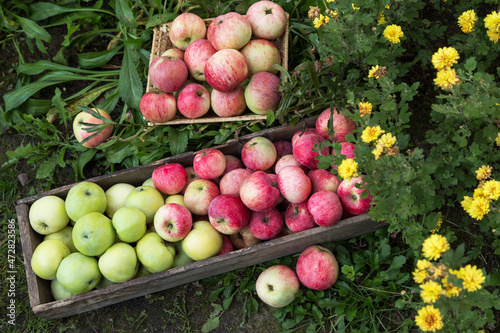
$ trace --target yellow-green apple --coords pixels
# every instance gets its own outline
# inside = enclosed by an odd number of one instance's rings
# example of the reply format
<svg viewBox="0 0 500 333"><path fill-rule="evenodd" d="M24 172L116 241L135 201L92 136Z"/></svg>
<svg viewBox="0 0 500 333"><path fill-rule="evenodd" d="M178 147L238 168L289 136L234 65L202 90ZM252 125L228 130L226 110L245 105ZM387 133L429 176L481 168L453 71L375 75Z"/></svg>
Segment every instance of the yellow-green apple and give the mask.
<svg viewBox="0 0 500 333"><path fill-rule="evenodd" d="M186 185L187 181L187 175L185 170L183 166L178 163L171 163L162 165L154 169L152 175L152 180L155 188L161 192L168 195L178 194L183 190Z"/></svg>
<svg viewBox="0 0 500 333"><path fill-rule="evenodd" d="M109 280L103 276L102 277L100 281L96 286L95 288L98 289L104 288L112 285L116 284L116 283Z"/></svg>
<svg viewBox="0 0 500 333"><path fill-rule="evenodd" d="M221 249L217 255L220 255L231 252L234 250L234 247L228 235L226 235L222 234L223 242Z"/></svg>
<svg viewBox="0 0 500 333"><path fill-rule="evenodd" d="M184 87L181 91L177 99L177 106L178 110L181 114L187 118L193 119L198 118L206 114L210 108L210 94L206 88L202 85L197 83L191 83Z"/></svg>
<svg viewBox="0 0 500 333"><path fill-rule="evenodd" d="M93 212L85 215L77 220L73 228L72 237L75 248L80 252L88 256L98 256L104 253L115 241L116 232L110 219L101 213Z"/></svg>
<svg viewBox="0 0 500 333"><path fill-rule="evenodd" d="M57 270L56 277L60 284L68 291L74 294L81 294L92 290L100 281L102 277L98 265L97 259L91 256L85 255L79 252L75 252L70 254L62 260Z"/></svg>
<svg viewBox="0 0 500 333"><path fill-rule="evenodd" d="M278 141L273 141L274 146L275 145L277 153L277 157L279 158L286 155L293 154L293 147L291 141L287 140L276 140Z"/></svg>
<svg viewBox="0 0 500 333"><path fill-rule="evenodd" d="M190 183L187 187L184 194L184 200L186 208L188 208L191 213L197 215L208 215L208 208L211 201L220 194L219 188L213 181L206 179L197 179Z"/></svg>
<svg viewBox="0 0 500 333"><path fill-rule="evenodd" d="M249 209L260 212L267 211L276 206L280 199L280 192L277 186L273 186L273 180L269 175L262 171L255 171L242 182L240 189L239 194L242 201Z"/></svg>
<svg viewBox="0 0 500 333"><path fill-rule="evenodd" d="M62 229L56 232L46 235L43 240L56 239L60 240L67 246L71 253L73 252L77 252L77 250L74 245L73 242L72 237L72 233L73 227L68 225Z"/></svg>
<svg viewBox="0 0 500 333"><path fill-rule="evenodd" d="M165 241L155 232L145 234L137 243L136 250L137 256L142 265L151 273L161 272L172 267L174 259L174 256Z"/></svg>
<svg viewBox="0 0 500 333"><path fill-rule="evenodd" d="M343 212L343 208L340 200L337 194L331 191L318 191L311 195L307 202L307 207L317 225L325 227L331 226L337 223L342 217Z"/></svg>
<svg viewBox="0 0 500 333"><path fill-rule="evenodd" d="M109 188L105 191L106 197L106 203L107 203L105 211L108 217L112 218L115 212L120 208L125 206L126 198L131 191L135 189L135 186L127 183L116 183Z"/></svg>
<svg viewBox="0 0 500 333"><path fill-rule="evenodd" d="M211 105L212 109L218 116L223 117L230 117L240 115L246 110L246 103L244 93L244 89L240 86L236 86L233 90L226 92L219 91L215 89L212 90L211 95Z"/></svg>
<svg viewBox="0 0 500 333"><path fill-rule="evenodd" d="M165 204L174 203L176 203L185 207L184 198L185 197L181 194L175 194L168 196L165 200Z"/></svg>
<svg viewBox="0 0 500 333"><path fill-rule="evenodd" d="M138 270L139 261L138 261L135 249L130 245L126 243L116 243L106 250L98 259L98 266L101 273L105 278L115 283L119 283L127 281L133 278L136 274Z"/></svg>
<svg viewBox="0 0 500 333"><path fill-rule="evenodd" d="M189 44L184 54L184 60L188 68L190 74L192 78L198 81L206 81L204 73L204 69L206 61L217 51L207 39L199 39Z"/></svg>
<svg viewBox="0 0 500 333"><path fill-rule="evenodd" d="M290 203L286 210L284 219L286 226L294 233L310 229L318 226L315 222L312 216L307 207L307 201L300 203Z"/></svg>
<svg viewBox="0 0 500 333"><path fill-rule="evenodd" d="M218 51L208 59L205 65L204 72L207 83L214 89L225 92L233 90L248 78L248 67L245 58L238 50L232 49L224 49L219 51Z"/></svg>
<svg viewBox="0 0 500 333"><path fill-rule="evenodd" d="M331 141L342 142L346 141L346 135L351 134L354 130L356 126L355 122L345 115L337 111L335 107L332 112L331 108L327 108L319 115L317 119L315 124L316 132L324 138ZM334 134L330 135L329 131L330 123L334 124L332 129L333 133Z"/></svg>
<svg viewBox="0 0 500 333"><path fill-rule="evenodd" d="M65 201L59 197L52 195L48 195L36 200L30 207L29 214L29 221L32 228L38 233L42 235L47 235L59 231L68 225L70 219L65 208Z"/></svg>
<svg viewBox="0 0 500 333"><path fill-rule="evenodd" d="M328 248L318 245L314 245L305 249L300 255L297 261L296 268L296 273L300 282L306 287L315 290L324 290L333 286L337 280L339 273L339 265L333 253Z"/></svg>
<svg viewBox="0 0 500 333"><path fill-rule="evenodd" d="M104 213L107 206L107 200L105 192L98 184L91 182L83 181L71 187L65 199L65 209L70 219L76 221L83 216L92 212Z"/></svg>
<svg viewBox="0 0 500 333"><path fill-rule="evenodd" d="M195 261L203 260L214 256L218 254L222 247L222 241L223 243L222 235L213 227L209 221L198 221L193 223L192 229L186 237L181 242L182 249L188 257Z"/></svg>
<svg viewBox="0 0 500 333"><path fill-rule="evenodd" d="M276 148L271 140L261 136L258 136L253 138L246 142L242 148L241 153L241 158L244 165L249 169L253 171L264 171L269 169L273 166L277 159L277 153Z"/></svg>
<svg viewBox="0 0 500 333"><path fill-rule="evenodd" d="M240 49L249 42L252 36L252 28L250 24L244 16L235 12L230 12L218 16L211 22L207 30L207 38L217 51L224 49L233 49L238 50Z"/></svg>
<svg viewBox="0 0 500 333"><path fill-rule="evenodd" d="M280 170L285 167L288 166L296 166L303 170L305 172L309 171L309 169L301 164L300 163L293 154L289 154L280 157L275 164L274 168L275 174L279 174Z"/></svg>
<svg viewBox="0 0 500 333"><path fill-rule="evenodd" d="M259 239L254 236L247 225L247 226L243 228L240 232L232 235L229 235L229 238L236 249L240 249L252 246L253 246L263 241Z"/></svg>
<svg viewBox="0 0 500 333"><path fill-rule="evenodd" d="M184 238L190 232L192 225L192 216L190 211L184 206L174 203L168 203L159 208L155 215L154 220L155 231L157 232L160 237L169 242L176 242Z"/></svg>
<svg viewBox="0 0 500 333"><path fill-rule="evenodd" d="M279 106L281 99L281 93L279 89L280 88L281 80L277 75L267 72L258 72L253 75L245 89L245 99L247 106L253 113L263 115L267 114L270 111L275 111Z"/></svg>
<svg viewBox="0 0 500 333"><path fill-rule="evenodd" d="M153 181L151 176L150 178L146 179L142 184L142 186L149 186L154 187Z"/></svg>
<svg viewBox="0 0 500 333"><path fill-rule="evenodd" d="M336 175L327 170L321 169L308 170L307 175L311 181L312 189L311 194L319 191L331 191L337 194L337 189L340 183Z"/></svg>
<svg viewBox="0 0 500 333"><path fill-rule="evenodd" d="M292 154L293 152L293 147L298 139L302 136L308 134L317 134L316 129L314 128L305 128L307 129L296 131L293 135L291 140L292 148Z"/></svg>
<svg viewBox="0 0 500 333"><path fill-rule="evenodd" d="M173 265L172 267L177 267L186 265L190 263L195 262L182 250L181 241L178 241L173 243L173 245L175 249L175 253Z"/></svg>
<svg viewBox="0 0 500 333"><path fill-rule="evenodd" d="M114 228L119 239L124 242L128 243L132 243L137 241L143 237L146 232L146 217L144 213L138 209L133 207L122 207L117 210L112 219L112 224Z"/></svg>
<svg viewBox="0 0 500 333"><path fill-rule="evenodd" d="M304 171L298 166L293 165L289 165L284 167L279 171L278 176L278 187L282 195L291 203L300 203L306 201L309 197L311 193L312 188L310 179Z"/></svg>
<svg viewBox="0 0 500 333"><path fill-rule="evenodd" d="M193 160L193 166L194 170L199 177L203 179L207 179L211 180L217 178L222 175L225 170L226 166L226 159L224 155L220 150L213 148L208 148L201 151L196 154Z"/></svg>
<svg viewBox="0 0 500 333"><path fill-rule="evenodd" d="M261 240L267 240L275 238L279 235L283 227L284 223L282 215L280 211L276 207L266 211L260 212L252 211L248 224L248 228L255 237Z"/></svg>
<svg viewBox="0 0 500 333"><path fill-rule="evenodd" d="M253 173L249 169L238 168L230 171L221 178L219 185L220 193L223 194L239 195L241 185L246 178Z"/></svg>
<svg viewBox="0 0 500 333"><path fill-rule="evenodd" d="M57 279L53 279L50 286L51 288L52 295L55 301L60 300L76 295L76 294L71 292L67 290L61 285Z"/></svg>
<svg viewBox="0 0 500 333"><path fill-rule="evenodd" d="M269 39L270 40L275 39L283 35L286 30L287 24L287 17L285 12L279 4L269 1L262 0L256 2L249 7L246 13L246 17L252 28L253 35L259 38Z"/></svg>
<svg viewBox="0 0 500 333"><path fill-rule="evenodd" d="M265 303L275 308L281 308L290 304L296 297L296 295L300 289L300 283L296 274L290 267L283 265L274 265L264 270L257 278L255 287L258 297Z"/></svg>
<svg viewBox="0 0 500 333"><path fill-rule="evenodd" d="M173 58L184 59L184 51L180 49L176 48L172 48L168 49L160 55L163 56Z"/></svg>
<svg viewBox="0 0 500 333"><path fill-rule="evenodd" d="M321 155L329 156L329 147L321 143L327 140L318 134L306 134L301 136L297 139L293 148L293 154L300 163L310 169L317 169L319 161L317 157ZM318 151L316 150L321 149Z"/></svg>
<svg viewBox="0 0 500 333"><path fill-rule="evenodd" d="M135 276L134 275L134 279L146 276L153 274L154 273L152 273L146 269L146 267L140 263L139 266L139 268Z"/></svg>
<svg viewBox="0 0 500 333"><path fill-rule="evenodd" d="M225 154L226 163L226 167L224 171L221 176L223 176L234 169L243 168L244 166L240 158L233 155Z"/></svg>
<svg viewBox="0 0 500 333"><path fill-rule="evenodd" d="M142 211L146 216L146 223L149 224L153 223L154 216L159 208L164 205L164 199L160 191L158 191L155 187L147 186L139 186L129 193L126 199L125 204L126 207L133 207L138 209Z"/></svg>
<svg viewBox="0 0 500 333"><path fill-rule="evenodd" d="M373 197L366 188L363 187L367 184L362 181L362 176L349 179L345 179L341 181L337 189L337 193L340 200L346 213L347 213L346 217L356 215L366 214L369 210ZM363 194L364 190L368 192L368 195Z"/></svg>
<svg viewBox="0 0 500 333"><path fill-rule="evenodd" d="M274 64L281 65L281 57L280 52L276 45L270 41L265 39L253 39L244 46L240 51L245 57L248 67L250 76L258 72L269 72L275 74L279 71L273 67Z"/></svg>
<svg viewBox="0 0 500 333"><path fill-rule="evenodd" d="M179 15L173 20L169 30L169 37L173 45L178 48L185 51L189 44L199 39L204 39L206 36L207 28L205 22L198 15L191 13L187 12Z"/></svg>
<svg viewBox="0 0 500 333"><path fill-rule="evenodd" d="M150 63L148 75L149 75L150 83L162 91L168 93L172 93L181 88L187 80L189 72L185 63L182 59L169 57L170 56L161 56L156 58Z"/></svg>
<svg viewBox="0 0 500 333"><path fill-rule="evenodd" d="M213 199L210 204L208 210L209 221L216 230L225 235L229 235L237 233L243 229L248 224L250 217L250 211L243 203L238 195L222 194Z"/></svg>
<svg viewBox="0 0 500 333"><path fill-rule="evenodd" d="M34 273L42 279L51 280L56 279L56 273L61 261L71 253L68 247L60 240L56 239L42 241L36 248L33 253L31 261L31 266Z"/></svg>
<svg viewBox="0 0 500 333"><path fill-rule="evenodd" d="M150 122L154 122L158 123L165 122L172 120L175 116L177 111L177 105L175 97L172 94L161 91L157 92L150 92L146 93L141 97L140 104L140 110L145 120Z"/></svg>
<svg viewBox="0 0 500 333"><path fill-rule="evenodd" d="M75 117L73 121L73 131L76 139L84 146L88 148L94 148L98 147L101 143L105 142L111 135L113 130L113 124L106 125L102 125L104 129L89 132L90 128L88 124L104 124L104 120L98 118L94 115L97 114L111 121L111 116L105 111L101 109L95 109L91 109L92 112L82 111L78 113ZM91 138L87 139L87 138L95 134L97 134ZM85 139L86 141L82 143Z"/></svg>

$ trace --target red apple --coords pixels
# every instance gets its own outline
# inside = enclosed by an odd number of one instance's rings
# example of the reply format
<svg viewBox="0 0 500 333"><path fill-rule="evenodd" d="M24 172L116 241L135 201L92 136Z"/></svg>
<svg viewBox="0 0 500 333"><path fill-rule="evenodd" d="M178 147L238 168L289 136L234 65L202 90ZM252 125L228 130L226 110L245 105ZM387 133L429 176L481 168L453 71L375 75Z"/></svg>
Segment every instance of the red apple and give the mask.
<svg viewBox="0 0 500 333"><path fill-rule="evenodd" d="M309 211L307 207L307 201L295 204L289 204L289 205L285 212L285 223L288 228L294 233L310 229L318 226L314 221L313 217Z"/></svg>
<svg viewBox="0 0 500 333"><path fill-rule="evenodd" d="M253 35L259 38L270 39L268 40L275 39L283 35L287 27L287 17L285 12L280 5L271 1L264 1L257 1L249 7L246 13L246 17L252 28Z"/></svg>
<svg viewBox="0 0 500 333"><path fill-rule="evenodd" d="M314 221L320 226L326 227L331 226L335 224L341 220L343 212L343 208L340 200L337 194L333 192L329 191L320 191L312 194L307 202L307 206L309 211L313 217Z"/></svg>
<svg viewBox="0 0 500 333"><path fill-rule="evenodd" d="M283 218L279 210L275 208L266 211L260 212L255 211L251 212L250 219L248 223L248 227L253 235L257 238L261 240L267 240L275 238L279 235L284 225Z"/></svg>
<svg viewBox="0 0 500 333"><path fill-rule="evenodd" d="M190 232L192 225L192 216L190 211L185 207L176 203L168 203L158 209L154 217L154 228L160 237L169 242L175 242L183 239Z"/></svg>
<svg viewBox="0 0 500 333"><path fill-rule="evenodd" d="M217 255L220 255L231 252L235 249L234 248L233 244L230 239L227 235L222 234L223 242L222 247L220 251Z"/></svg>
<svg viewBox="0 0 500 333"><path fill-rule="evenodd" d="M273 142L274 146L275 145L277 153L277 157L279 158L285 155L288 155L293 153L293 149L291 141L287 140L278 140Z"/></svg>
<svg viewBox="0 0 500 333"><path fill-rule="evenodd" d="M73 130L76 140L81 143L84 140L93 135L98 131L87 132L88 126L83 123L94 124L103 124L104 121L94 116L93 113L97 113L103 117L112 120L109 114L105 111L101 109L96 109L94 108L92 113L84 111L79 112L75 117L73 121ZM97 147L102 143L106 141L111 135L113 130L113 125L110 124L103 129L100 133L81 144L88 148L93 148Z"/></svg>
<svg viewBox="0 0 500 333"><path fill-rule="evenodd" d="M277 156L276 148L271 140L261 136L259 136L251 139L245 143L242 149L241 154L241 158L244 165L249 169L255 171L262 171L270 169L274 164L276 162Z"/></svg>
<svg viewBox="0 0 500 333"><path fill-rule="evenodd" d="M226 163L226 167L222 175L220 176L223 176L229 172L236 169L243 168L244 166L240 158L237 157L233 155L225 154Z"/></svg>
<svg viewBox="0 0 500 333"><path fill-rule="evenodd" d="M250 76L258 72L269 72L275 74L279 71L273 67L274 64L281 65L281 57L280 52L276 45L270 41L265 39L253 39L246 44L240 51L245 57L248 67Z"/></svg>
<svg viewBox="0 0 500 333"><path fill-rule="evenodd" d="M239 50L246 44L249 42L252 35L252 28L246 18L241 14L234 12L230 12L228 13L217 16L210 24L207 31L207 38L216 50L231 49Z"/></svg>
<svg viewBox="0 0 500 333"><path fill-rule="evenodd" d="M339 273L339 265L335 257L331 251L323 246L314 245L305 249L300 255L297 261L296 267L296 271L299 281L307 288L315 290L324 290L333 286L337 280Z"/></svg>
<svg viewBox="0 0 500 333"><path fill-rule="evenodd" d="M285 155L278 159L275 165L274 169L276 174L279 174L280 170L285 167L291 165L300 167L304 172L310 171L309 170L309 169L301 164L300 163L293 154L288 154L290 155Z"/></svg>
<svg viewBox="0 0 500 333"><path fill-rule="evenodd" d="M251 232L247 224L247 226L243 228L240 232L235 234L229 235L229 238L236 249L240 249L252 246L257 244L261 242L261 240L255 237Z"/></svg>
<svg viewBox="0 0 500 333"><path fill-rule="evenodd" d="M335 193L337 192L337 189L340 183L340 180L338 180L337 176L326 170L322 169L316 169L314 170L310 170L307 174L311 181L312 187L312 193L320 191L331 191Z"/></svg>
<svg viewBox="0 0 500 333"><path fill-rule="evenodd" d="M177 105L179 112L187 118L193 119L198 118L206 114L210 108L210 94L206 88L200 84L195 83L191 83L184 87L180 93L177 100Z"/></svg>
<svg viewBox="0 0 500 333"><path fill-rule="evenodd" d="M213 199L210 204L208 210L209 221L216 230L223 234L228 235L234 234L239 232L248 224L250 217L250 210L244 205L239 196L226 194L227 195L222 194Z"/></svg>
<svg viewBox="0 0 500 333"><path fill-rule="evenodd" d="M247 169L239 168L238 169L232 170L223 176L222 177L219 184L220 192L222 194L228 194L239 195L240 188L245 179L251 175L253 172Z"/></svg>
<svg viewBox="0 0 500 333"><path fill-rule="evenodd" d="M149 78L152 85L165 92L172 93L181 88L187 79L188 75L188 70L186 65L182 59L161 56L154 59L149 66Z"/></svg>
<svg viewBox="0 0 500 333"><path fill-rule="evenodd" d="M201 179L196 173L194 170L195 169L191 166L187 166L189 167L185 167L187 178L186 186L184 188L181 192L181 194L184 194L186 187L193 181L197 179Z"/></svg>
<svg viewBox="0 0 500 333"><path fill-rule="evenodd" d="M311 193L311 182L309 178L299 166L290 165L281 169L278 175L278 187L282 195L291 203L299 203L303 202L307 200Z"/></svg>
<svg viewBox="0 0 500 333"><path fill-rule="evenodd" d="M338 186L337 193L339 197L346 212L352 215L359 215L367 213L369 211L370 205L373 197L368 191L368 195L362 199L362 193L369 190L362 188L358 188L357 186L363 187L364 184L362 180L362 176L353 178L342 180Z"/></svg>
<svg viewBox="0 0 500 333"><path fill-rule="evenodd" d="M207 148L197 153L194 158L193 162L193 166L194 170L199 177L205 179L214 179L222 175L226 167L226 159L224 155L220 150L213 148Z"/></svg>
<svg viewBox="0 0 500 333"><path fill-rule="evenodd" d="M207 179L197 179L192 182L186 187L184 195L184 201L185 205L193 214L198 215L208 215L208 208L211 201L220 194L219 189L215 183Z"/></svg>
<svg viewBox="0 0 500 333"><path fill-rule="evenodd" d="M262 171L255 171L242 182L240 189L240 197L244 204L251 210L260 212L268 210L275 207L280 198L280 192L278 188L274 186L271 177Z"/></svg>
<svg viewBox="0 0 500 333"><path fill-rule="evenodd" d="M223 117L228 117L241 115L246 109L246 103L244 94L244 90L241 86L237 86L232 90L227 92L223 92L215 89L212 90L211 95L211 103L212 109L218 116Z"/></svg>
<svg viewBox="0 0 500 333"><path fill-rule="evenodd" d="M216 53L216 49L212 45L207 39L200 39L191 43L186 49L184 55L184 60L188 68L190 74L195 80L202 81L206 81L205 77L204 72L205 65L207 61L212 55Z"/></svg>
<svg viewBox="0 0 500 333"><path fill-rule="evenodd" d="M198 15L191 13L187 12L181 14L174 19L170 27L169 32L169 36L170 40L174 46L182 50L186 50L189 44L196 40L206 38L206 30L207 30L205 22Z"/></svg>
<svg viewBox="0 0 500 333"><path fill-rule="evenodd" d="M152 180L154 187L164 194L171 195L179 193L184 189L187 183L187 175L185 170L183 166L177 163L172 163L170 164L163 165L153 170L152 176Z"/></svg>
<svg viewBox="0 0 500 333"><path fill-rule="evenodd" d="M174 118L177 110L176 101L175 97L171 94L163 92L153 93L155 92L151 92L143 95L140 101L140 110L143 116L143 118L147 121L159 123L168 121Z"/></svg>
<svg viewBox="0 0 500 333"><path fill-rule="evenodd" d="M280 88L281 80L277 75L266 72L258 72L253 75L245 89L245 98L248 108L253 112L257 114L266 114L270 111L275 111L278 107L281 100L281 94L279 88Z"/></svg>
<svg viewBox="0 0 500 333"><path fill-rule="evenodd" d="M353 132L356 126L355 122L346 116L340 113L334 108L333 113L329 107L320 114L316 121L316 130L318 134L322 136L322 137L331 141L342 142L346 141L345 137ZM329 134L329 129L330 117L333 117L333 134L331 137Z"/></svg>
<svg viewBox="0 0 500 333"><path fill-rule="evenodd" d="M204 70L206 81L214 89L225 92L231 91L241 84L248 76L248 67L244 56L239 51L232 49L225 49L218 51L207 60Z"/></svg>
<svg viewBox="0 0 500 333"><path fill-rule="evenodd" d="M316 129L314 128L305 128L307 129L296 131L293 135L291 141L292 147L293 147L298 139L302 136L308 134L317 134Z"/></svg>
<svg viewBox="0 0 500 333"><path fill-rule="evenodd" d="M175 58L179 59L184 60L184 51L180 49L176 48L170 48L161 54L161 56L169 57L173 59Z"/></svg>
<svg viewBox="0 0 500 333"><path fill-rule="evenodd" d="M323 137L317 134L308 134L301 136L297 139L293 148L293 154L300 163L310 169L316 169L319 162L316 158L320 155L329 155L329 147L323 145L320 151L312 151L319 148L320 144L326 140Z"/></svg>

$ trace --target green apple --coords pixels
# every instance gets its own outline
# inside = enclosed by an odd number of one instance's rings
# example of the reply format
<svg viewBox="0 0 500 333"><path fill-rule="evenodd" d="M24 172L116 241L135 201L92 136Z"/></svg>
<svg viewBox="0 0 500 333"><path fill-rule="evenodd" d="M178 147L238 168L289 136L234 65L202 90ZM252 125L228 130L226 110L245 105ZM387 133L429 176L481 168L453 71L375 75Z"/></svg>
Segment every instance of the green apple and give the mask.
<svg viewBox="0 0 500 333"><path fill-rule="evenodd" d="M79 252L75 252L70 254L62 260L57 270L56 277L60 284L68 291L75 294L79 294L87 292L93 289L100 281L102 276L99 270L97 259L93 257L85 255Z"/></svg>
<svg viewBox="0 0 500 333"><path fill-rule="evenodd" d="M62 229L54 233L49 234L44 237L44 242L45 240L54 239L58 239L62 241L69 249L71 253L76 252L77 252L77 250L74 245L73 242L72 237L72 233L73 227L68 225Z"/></svg>
<svg viewBox="0 0 500 333"><path fill-rule="evenodd" d="M177 241L179 242L174 242L173 244L176 250L176 253L174 257L173 267L176 267L183 266L190 263L195 262L182 250L181 241Z"/></svg>
<svg viewBox="0 0 500 333"><path fill-rule="evenodd" d="M104 213L106 209L107 203L106 195L103 189L98 184L84 181L75 185L69 190L65 202L66 211L70 219L76 221L83 216L91 212L95 212Z"/></svg>
<svg viewBox="0 0 500 333"><path fill-rule="evenodd" d="M172 267L174 255L173 257L171 250L160 236L156 233L151 232L147 234L137 242L136 249L138 258L141 263L149 272L154 273L163 271Z"/></svg>
<svg viewBox="0 0 500 333"><path fill-rule="evenodd" d="M159 208L164 205L164 200L162 194L156 188L149 186L139 186L129 193L126 199L125 206L128 207L133 207L138 209L142 211L146 216L146 223L149 224L153 223L154 216Z"/></svg>
<svg viewBox="0 0 500 333"><path fill-rule="evenodd" d="M116 233L109 218L102 214L97 212L93 212L85 215L79 219L78 219L73 228L72 238L76 249L85 255L92 256L98 256L103 254L110 246L114 244Z"/></svg>
<svg viewBox="0 0 500 333"><path fill-rule="evenodd" d="M132 246L126 243L117 243L108 248L100 257L98 261L98 265L102 275L107 279L113 282L118 283L127 281L133 278L137 272L139 264L135 250Z"/></svg>
<svg viewBox="0 0 500 333"><path fill-rule="evenodd" d="M67 298L76 295L76 294L71 292L67 290L61 285L57 279L53 279L51 282L51 291L53 296L55 300L59 300Z"/></svg>
<svg viewBox="0 0 500 333"><path fill-rule="evenodd" d="M182 249L192 260L197 261L212 257L218 254L222 247L223 239L221 234L213 227L209 221L198 221L193 223L192 229L188 235L181 241L181 245Z"/></svg>
<svg viewBox="0 0 500 333"><path fill-rule="evenodd" d="M29 212L29 221L32 228L38 233L44 235L56 232L64 228L69 223L69 218L65 208L65 201L59 197L53 195L49 195L36 200L31 206Z"/></svg>
<svg viewBox="0 0 500 333"><path fill-rule="evenodd" d="M138 278L150 275L153 274L149 271L148 271L144 265L140 264L139 267L139 268L134 278Z"/></svg>
<svg viewBox="0 0 500 333"><path fill-rule="evenodd" d="M131 191L136 188L133 185L125 183L117 183L112 186L105 192L107 204L106 209L106 213L108 217L112 218L116 211L120 208L125 206L125 202L126 198Z"/></svg>
<svg viewBox="0 0 500 333"><path fill-rule="evenodd" d="M96 286L96 289L99 289L107 287L111 285L117 284L116 283L109 280L103 276L100 281Z"/></svg>
<svg viewBox="0 0 500 333"><path fill-rule="evenodd" d="M176 203L185 207L184 200L184 196L180 194L169 195L165 200L165 204L172 203Z"/></svg>
<svg viewBox="0 0 500 333"><path fill-rule="evenodd" d="M151 177L147 179L143 182L142 186L149 186L154 187L153 180L152 182L152 177Z"/></svg>
<svg viewBox="0 0 500 333"><path fill-rule="evenodd" d="M133 207L120 207L115 213L112 219L112 224L115 229L118 236L121 241L129 243L137 241L143 237L146 231L146 217L144 213L138 209Z"/></svg>
<svg viewBox="0 0 500 333"><path fill-rule="evenodd" d="M31 265L34 273L42 279L51 280L56 279L56 272L62 260L71 253L68 247L60 240L56 239L42 241L34 250L31 261Z"/></svg>

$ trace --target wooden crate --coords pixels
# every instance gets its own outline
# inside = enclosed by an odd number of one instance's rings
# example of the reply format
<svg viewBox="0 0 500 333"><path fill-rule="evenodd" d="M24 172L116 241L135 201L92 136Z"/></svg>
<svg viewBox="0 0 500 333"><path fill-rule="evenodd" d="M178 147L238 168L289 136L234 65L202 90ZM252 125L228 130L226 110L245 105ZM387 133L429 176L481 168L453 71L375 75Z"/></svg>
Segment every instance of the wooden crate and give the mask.
<svg viewBox="0 0 500 333"><path fill-rule="evenodd" d="M249 247L211 258L107 287L54 302L50 289L50 281L44 280L35 275L30 264L34 249L43 240L43 236L35 232L30 226L28 218L29 207L36 200L47 195L56 195L64 199L73 184L71 184L20 200L16 204L16 208L26 272L30 303L35 314L46 319L52 319L70 316L167 289L226 272L250 266L273 259L300 252L311 245L327 242L344 240L372 232L385 226L385 223L375 222L365 215L345 219L330 227L319 227L271 240ZM138 186L150 177L155 168L166 163L179 163L184 166L191 166L196 152L189 152L160 160L153 163L93 178L86 180L98 184L105 190L117 183L125 182ZM309 118L295 126L283 126L269 129L241 137L237 140L231 140L226 144L214 147L225 153L239 156L243 145L253 137L264 136L273 141L280 140L289 140L296 131L314 126L316 118Z"/></svg>
<svg viewBox="0 0 500 333"><path fill-rule="evenodd" d="M248 121L265 120L267 115L259 115L254 113L247 109L242 115L230 117L221 117L216 114L210 109L208 113L199 118L193 119L187 118L178 112L172 120L166 122L158 123L149 122L149 126L158 125L172 125L198 123L214 123L238 121ZM169 28L172 23L166 23L158 27L154 27L154 31L151 54L150 55L150 63L157 57L161 56L165 51L173 47L169 37ZM287 25L285 33L279 38L272 41L278 48L280 52L282 62L281 66L286 70L288 70L288 54L289 32L289 15L287 12ZM146 92L158 92L159 90L151 84L148 76L146 88ZM207 26L212 22L214 18L204 19Z"/></svg>

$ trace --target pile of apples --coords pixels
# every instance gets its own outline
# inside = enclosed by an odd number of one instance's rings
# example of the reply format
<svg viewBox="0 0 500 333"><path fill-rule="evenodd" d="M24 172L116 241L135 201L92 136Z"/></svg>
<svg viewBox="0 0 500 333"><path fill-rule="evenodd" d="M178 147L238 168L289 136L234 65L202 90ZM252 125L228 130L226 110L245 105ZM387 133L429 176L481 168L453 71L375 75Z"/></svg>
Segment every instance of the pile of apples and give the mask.
<svg viewBox="0 0 500 333"><path fill-rule="evenodd" d="M250 6L245 16L233 11L215 18L208 24L196 14L184 13L176 17L171 24L168 32L170 41L173 46L158 57L152 60L149 67L149 83L161 91L145 93L141 99L140 109L145 120L154 123L166 122L174 118L177 112L190 119L198 118L206 114L211 108L220 118L241 115L247 108L257 114L266 114L277 109L281 99L279 88L281 81L277 74L278 70L273 65L281 65L281 52L273 42L285 33L287 26L287 15L281 6L271 1L259 1Z"/></svg>
<svg viewBox="0 0 500 333"><path fill-rule="evenodd" d="M165 164L154 169L150 178L138 187L124 183L115 184L105 191L98 184L84 181L72 186L65 199L55 196L45 196L34 202L29 210L29 221L35 231L46 236L33 253L31 264L34 273L43 279L52 280L52 292L56 300L89 291L93 288L126 281L136 277L158 272L254 245L274 238L320 226L332 226L343 218L366 213L370 206L372 195L360 196L364 190L355 186L363 182L360 177L340 181L332 172L317 168L319 155L337 154L324 145L320 152L314 151L316 144L330 140L341 141L354 130L354 122L335 110L326 109L318 117L314 128L297 131L290 140L271 141L263 136L255 136L243 145L240 156L226 155L216 148L207 148L195 154L192 165L186 166L176 163ZM320 269L303 269L315 273L301 283L311 287L320 276ZM341 153L351 158L355 152L350 144L344 143ZM328 123L332 116L334 136L328 135ZM330 274L339 268L329 264ZM302 266L308 267L313 264L306 261Z"/></svg>

